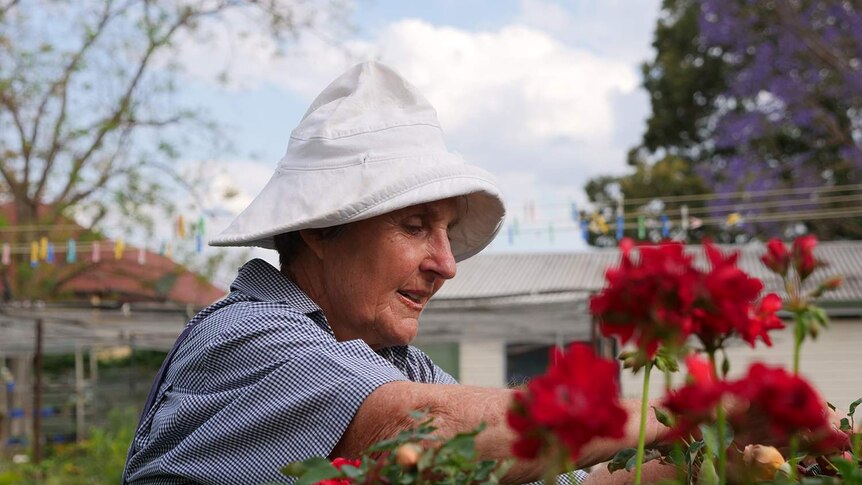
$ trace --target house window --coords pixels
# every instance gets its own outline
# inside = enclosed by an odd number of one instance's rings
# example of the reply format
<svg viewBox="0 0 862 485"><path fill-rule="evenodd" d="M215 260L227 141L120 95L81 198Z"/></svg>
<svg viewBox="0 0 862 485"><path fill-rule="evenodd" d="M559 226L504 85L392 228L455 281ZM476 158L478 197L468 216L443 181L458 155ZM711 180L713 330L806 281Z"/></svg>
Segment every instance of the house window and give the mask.
<svg viewBox="0 0 862 485"><path fill-rule="evenodd" d="M439 343L428 343L416 344L417 347L428 355L434 363L448 373L457 380L460 379L460 370L459 347L458 343L441 342Z"/></svg>

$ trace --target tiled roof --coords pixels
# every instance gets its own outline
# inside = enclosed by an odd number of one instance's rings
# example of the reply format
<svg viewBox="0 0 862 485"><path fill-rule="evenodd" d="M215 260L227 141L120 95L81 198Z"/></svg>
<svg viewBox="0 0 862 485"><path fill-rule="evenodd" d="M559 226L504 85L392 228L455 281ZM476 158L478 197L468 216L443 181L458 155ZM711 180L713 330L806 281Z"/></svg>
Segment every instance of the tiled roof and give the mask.
<svg viewBox="0 0 862 485"><path fill-rule="evenodd" d="M592 292L600 290L604 285L605 269L618 263L619 251L615 249L599 249L587 252L549 253L481 254L458 264L458 275L444 285L435 297L441 305L444 300L481 299L529 295L542 295L551 293ZM842 274L846 280L840 289L824 295L823 301L862 303L862 242L822 242L815 248L815 257L829 263L829 267L818 269L811 277L809 286L818 283L825 275ZM723 251L740 251L739 266L750 275L763 280L767 291L781 293L783 289L780 279L768 272L759 259L766 252L763 243L753 243L742 246L720 246ZM687 250L695 255L697 264L706 267L702 246L689 246Z"/></svg>

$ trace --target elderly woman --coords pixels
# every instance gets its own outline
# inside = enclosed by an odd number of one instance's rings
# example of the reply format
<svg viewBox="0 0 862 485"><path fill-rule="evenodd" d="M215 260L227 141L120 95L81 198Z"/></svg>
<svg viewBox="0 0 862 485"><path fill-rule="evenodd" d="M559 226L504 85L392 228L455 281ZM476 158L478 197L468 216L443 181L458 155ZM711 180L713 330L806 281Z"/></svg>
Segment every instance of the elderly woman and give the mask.
<svg viewBox="0 0 862 485"><path fill-rule="evenodd" d="M313 456L354 457L369 445L415 425L409 415L414 409L429 409L441 434L450 435L488 423L476 442L482 458L509 458L513 436L503 419L511 397L511 390L460 385L411 343L416 336L422 310L444 282L456 275L456 263L477 253L492 241L504 218L504 207L499 189L490 175L447 151L434 109L413 87L387 67L372 62L355 66L336 80L317 97L290 138L287 152L264 190L212 244L218 246L258 246L279 251L280 271L259 259L242 266L228 296L193 317L166 360L154 384L130 449L124 478L127 483L191 483L227 484L290 481L278 472L288 462ZM634 444L635 429L623 442L601 442L584 451L584 465L604 459L621 446ZM541 475L542 462L518 462L505 478L513 484L535 480ZM659 425L651 423L652 439L657 438Z"/></svg>

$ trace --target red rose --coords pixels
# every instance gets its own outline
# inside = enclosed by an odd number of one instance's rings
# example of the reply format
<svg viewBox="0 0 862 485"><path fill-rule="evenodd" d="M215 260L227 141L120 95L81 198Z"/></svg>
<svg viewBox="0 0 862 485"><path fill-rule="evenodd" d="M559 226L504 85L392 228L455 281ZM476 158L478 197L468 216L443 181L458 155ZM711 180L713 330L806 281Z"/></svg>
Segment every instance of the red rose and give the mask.
<svg viewBox="0 0 862 485"><path fill-rule="evenodd" d="M703 277L697 301L697 308L694 313L694 332L704 344L706 348L715 348L726 338L734 332L741 336L753 346L757 337L762 337L766 332L751 328L753 323L758 326L761 320L751 319L754 311L752 306L764 286L761 281L748 275L737 267L738 251L726 256L716 247L707 241L704 246L711 268ZM763 340L769 344L768 338Z"/></svg>
<svg viewBox="0 0 862 485"><path fill-rule="evenodd" d="M344 465L350 465L357 468L361 466L361 460L359 459L352 460L340 457L338 457L331 461L333 466L340 470Z"/></svg>
<svg viewBox="0 0 862 485"><path fill-rule="evenodd" d="M716 376L713 368L709 361L696 355L688 355L685 360L687 370L689 375L695 383L704 384L713 384L718 381L718 377Z"/></svg>
<svg viewBox="0 0 862 485"><path fill-rule="evenodd" d="M771 238L767 244L767 253L760 258L764 264L771 270L776 273L781 275L782 277L786 275L789 268L790 260L790 255L787 250L785 244L777 238Z"/></svg>
<svg viewBox="0 0 862 485"><path fill-rule="evenodd" d="M777 294L771 293L764 297L753 311L746 326L737 329L740 336L745 340L753 347L757 338L761 339L770 347L772 343L767 331L784 328L784 324L776 314L782 308L783 304L780 298Z"/></svg>
<svg viewBox="0 0 862 485"><path fill-rule="evenodd" d="M771 345L767 334L769 330L783 327L776 317L772 298L765 299L756 309L754 305L763 287L762 281L750 277L737 267L738 253L723 254L717 247L706 241L704 248L711 267L706 273L695 267L691 256L685 254L683 246L678 243L663 243L653 247L641 246L637 261L630 255L630 244L621 244L623 249L619 265L606 271L606 287L590 300L590 310L599 320L602 333L607 336L616 336L624 343L634 339L648 358L652 358L660 345L676 346L681 344L692 334L697 335L707 349L717 349L727 337L737 334L753 346L758 338Z"/></svg>
<svg viewBox="0 0 862 485"><path fill-rule="evenodd" d="M816 236L812 235L799 236L793 243L792 248L792 262L801 280L806 279L814 270L818 265L818 261L814 258L813 251L818 243Z"/></svg>
<svg viewBox="0 0 862 485"><path fill-rule="evenodd" d="M751 403L744 418L757 420L761 419L768 424L771 432L780 439L786 439L800 432L819 434L830 431L825 404L817 393L805 380L778 367L768 367L760 363L755 363L750 368L746 377L729 385L732 393L746 399Z"/></svg>
<svg viewBox="0 0 862 485"><path fill-rule="evenodd" d="M711 421L714 416L714 412L724 393L727 389L726 384L718 379L714 372L712 365L708 361L696 356L690 356L685 359L691 382L681 388L667 394L663 401L663 407L674 414L677 419L675 428L672 432L677 436L686 436L701 423Z"/></svg>
<svg viewBox="0 0 862 485"><path fill-rule="evenodd" d="M691 257L685 254L683 247L680 243L663 243L657 246L640 248L638 261L633 260L629 251L631 244L621 244L623 249L619 266L608 270L606 274L607 286L590 300L590 310L601 322L601 330L605 336L616 336L624 343L632 339L652 358L660 343L682 343L691 332L691 307L694 301L698 273L692 264Z"/></svg>
<svg viewBox="0 0 862 485"><path fill-rule="evenodd" d="M723 383L703 383L693 382L668 393L661 405L676 416L676 424L671 434L681 437L687 436L701 423L713 421L716 407L719 403L726 389Z"/></svg>
<svg viewBox="0 0 862 485"><path fill-rule="evenodd" d="M544 447L554 442L562 444L568 451L573 461L577 459L583 446L593 439L602 437L619 438L624 435L624 428L627 417L625 409L619 404L616 363L597 357L589 346L582 344L574 344L564 353L556 349L552 349L551 365L545 374L534 378L528 385L526 391L518 391L515 395L513 404L507 415L507 421L517 435L512 452L519 457L531 459L536 457Z"/></svg>

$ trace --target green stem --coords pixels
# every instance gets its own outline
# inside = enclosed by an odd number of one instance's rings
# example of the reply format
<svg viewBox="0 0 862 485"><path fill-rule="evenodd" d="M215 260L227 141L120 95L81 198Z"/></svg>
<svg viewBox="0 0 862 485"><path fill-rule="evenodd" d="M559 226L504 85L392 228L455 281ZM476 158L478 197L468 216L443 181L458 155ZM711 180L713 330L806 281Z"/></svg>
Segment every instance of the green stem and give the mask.
<svg viewBox="0 0 862 485"><path fill-rule="evenodd" d="M724 407L720 401L716 409L716 420L718 439L718 464L717 469L719 481L719 485L726 485L726 470L727 452L725 444L724 446L726 420ZM710 362L714 375L718 376L715 354L715 350L708 352Z"/></svg>
<svg viewBox="0 0 862 485"><path fill-rule="evenodd" d="M851 451L854 456L858 458L862 456L862 433L854 433L852 438L851 445Z"/></svg>
<svg viewBox="0 0 862 485"><path fill-rule="evenodd" d="M798 375L799 372L800 362L801 347L803 342L803 338L800 338L800 332L795 330L794 335L794 347L793 362L793 366L792 370L794 375ZM799 325L798 321L795 325Z"/></svg>
<svg viewBox="0 0 862 485"><path fill-rule="evenodd" d="M635 485L640 485L641 483L643 461L645 452L646 430L646 421L648 410L649 387L650 373L652 366L652 362L648 361L644 368L644 376L640 417L637 453L636 458L635 481Z"/></svg>
<svg viewBox="0 0 862 485"><path fill-rule="evenodd" d="M676 465L677 477L678 484L688 484L687 475L684 463L677 463ZM672 390L672 382L673 374L669 369L665 368L664 370L665 382L665 395L669 395ZM673 445L673 451L675 455L679 456L683 454L682 446L679 440L674 440Z"/></svg>
<svg viewBox="0 0 862 485"><path fill-rule="evenodd" d="M545 468L545 472L543 480L543 484L548 485L557 485L558 481L557 480L558 475L565 469L564 465L566 458L564 447L558 446L554 446L551 458Z"/></svg>
<svg viewBox="0 0 862 485"><path fill-rule="evenodd" d="M795 436L793 436L790 441L789 464L790 462L789 473L789 478L792 483L796 480L796 472L797 460L796 456L798 447L798 438Z"/></svg>

